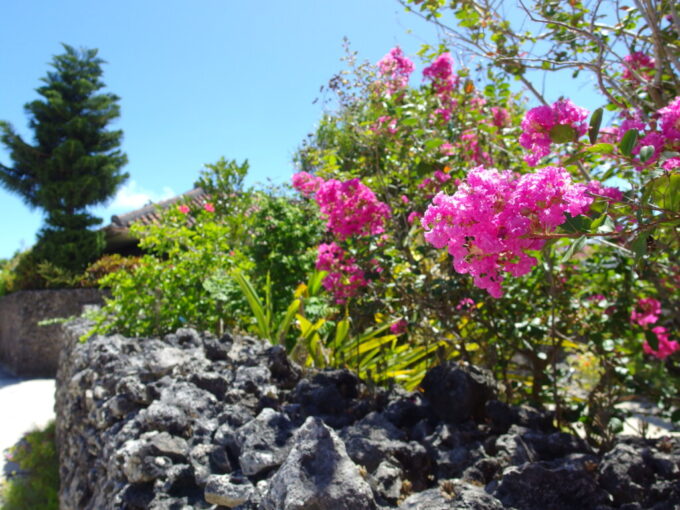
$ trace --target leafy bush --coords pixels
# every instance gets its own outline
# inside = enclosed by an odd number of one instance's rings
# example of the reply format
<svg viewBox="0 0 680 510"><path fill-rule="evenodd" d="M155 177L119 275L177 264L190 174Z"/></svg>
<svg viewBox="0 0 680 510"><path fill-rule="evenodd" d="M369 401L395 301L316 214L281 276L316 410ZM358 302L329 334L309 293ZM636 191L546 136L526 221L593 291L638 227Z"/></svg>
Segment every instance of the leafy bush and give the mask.
<svg viewBox="0 0 680 510"><path fill-rule="evenodd" d="M59 467L55 441L55 425L52 421L45 429L32 431L26 434L21 442L10 450L8 458L19 465L19 472L10 478L0 490L0 510L58 510L59 506L58 494L59 488Z"/></svg>

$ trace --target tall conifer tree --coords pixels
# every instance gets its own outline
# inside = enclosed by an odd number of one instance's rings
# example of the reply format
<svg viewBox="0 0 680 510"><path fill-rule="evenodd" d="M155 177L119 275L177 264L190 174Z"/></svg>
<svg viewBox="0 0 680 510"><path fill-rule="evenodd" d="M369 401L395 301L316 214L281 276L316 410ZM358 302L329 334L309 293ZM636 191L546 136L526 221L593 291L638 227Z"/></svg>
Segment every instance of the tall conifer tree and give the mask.
<svg viewBox="0 0 680 510"><path fill-rule="evenodd" d="M64 44L65 53L55 56L51 64L52 68L42 80L45 84L36 90L42 98L28 103L24 107L34 134L33 144L25 142L7 122L0 122L0 139L10 152L13 166L0 165L0 182L9 190L18 193L30 207L44 209L45 223L38 236L38 241L33 251L35 260L46 260L58 266L75 271L79 270L101 253L103 242L101 234L90 229L102 221L86 211L88 207L102 203L114 195L117 187L129 176L121 171L128 158L119 148L122 138L122 130L107 130L107 125L120 115L119 98L115 94L98 92L106 85L101 81L103 60L97 57L97 49L78 50Z"/></svg>

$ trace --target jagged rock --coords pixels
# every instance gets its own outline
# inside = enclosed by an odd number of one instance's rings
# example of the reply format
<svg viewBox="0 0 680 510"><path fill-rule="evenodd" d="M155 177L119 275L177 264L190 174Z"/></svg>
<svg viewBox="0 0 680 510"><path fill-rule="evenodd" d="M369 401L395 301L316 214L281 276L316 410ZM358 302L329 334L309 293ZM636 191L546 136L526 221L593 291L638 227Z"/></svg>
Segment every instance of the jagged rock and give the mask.
<svg viewBox="0 0 680 510"><path fill-rule="evenodd" d="M359 399L360 394L366 390L363 384L354 374L346 370L327 370L315 375L310 379L302 379L295 388L292 400L299 405L299 412L302 419L312 416L318 416L328 425L334 428L341 428L352 423L366 415L372 409L370 403Z"/></svg>
<svg viewBox="0 0 680 510"><path fill-rule="evenodd" d="M477 422L485 420L485 403L496 397L496 384L490 372L484 369L469 365L460 365L453 362L447 362L428 371L421 384L427 397L431 404L436 415L445 422L458 424L474 418Z"/></svg>
<svg viewBox="0 0 680 510"><path fill-rule="evenodd" d="M553 510L572 510L578 508L592 508L599 504L606 504L610 499L605 491L598 487L594 473L588 471L584 466L579 469L574 466L546 462L542 462L528 463L521 466L512 466L504 470L499 484L493 495L506 506L522 510L540 510L549 508Z"/></svg>
<svg viewBox="0 0 680 510"><path fill-rule="evenodd" d="M375 508L375 501L370 487L360 474L359 467L351 461L340 438L318 418L309 417L295 435L293 448L285 462L272 478L262 502L264 510L335 510L360 509L370 510Z"/></svg>
<svg viewBox="0 0 680 510"><path fill-rule="evenodd" d="M266 354L268 362L268 367L271 374L281 388L286 389L293 389L301 377L301 369L295 364L289 358L284 347L280 345L275 345L266 350Z"/></svg>
<svg viewBox="0 0 680 510"><path fill-rule="evenodd" d="M444 480L438 488L434 488L410 495L399 507L400 510L503 510L503 506L499 501L487 493L480 487L464 483Z"/></svg>
<svg viewBox="0 0 680 510"><path fill-rule="evenodd" d="M173 347L164 347L158 350L152 351L147 360L147 369L149 374L156 377L161 377L170 373L176 366L186 362L188 357L181 349Z"/></svg>
<svg viewBox="0 0 680 510"><path fill-rule="evenodd" d="M242 472L246 475L255 475L282 464L288 454L290 447L289 440L292 435L293 427L289 419L284 415L269 408L265 408L258 416L238 429L235 434L236 444L240 452L239 457L239 462Z"/></svg>
<svg viewBox="0 0 680 510"><path fill-rule="evenodd" d="M222 476L212 476L208 478L205 490L205 498L207 502L230 508L234 508L247 502L253 495L255 491L255 487L249 482L247 478L242 478L226 475Z"/></svg>
<svg viewBox="0 0 680 510"><path fill-rule="evenodd" d="M148 444L150 453L157 456L166 456L176 462L183 462L187 460L188 444L186 440L182 438L172 436L166 432L162 432L150 438Z"/></svg>
<svg viewBox="0 0 680 510"><path fill-rule="evenodd" d="M627 444L618 444L612 450L605 454L599 468L600 484L613 496L615 504L620 505L645 500L645 489L654 479L654 473L647 465L644 459L635 448Z"/></svg>

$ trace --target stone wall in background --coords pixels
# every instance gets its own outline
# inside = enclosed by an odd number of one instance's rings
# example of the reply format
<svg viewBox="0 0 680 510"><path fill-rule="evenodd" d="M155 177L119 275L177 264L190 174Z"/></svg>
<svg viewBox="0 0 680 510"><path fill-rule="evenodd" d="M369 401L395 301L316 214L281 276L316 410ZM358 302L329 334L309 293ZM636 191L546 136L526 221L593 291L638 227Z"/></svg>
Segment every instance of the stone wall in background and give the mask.
<svg viewBox="0 0 680 510"><path fill-rule="evenodd" d="M419 392L369 388L347 370L305 371L288 361L284 349L252 338L226 335L220 339L184 328L161 339L131 339L120 336L96 337L83 344L76 341L87 325L74 323L60 360L56 393L57 433L60 461L60 510L182 510L234 508L238 510L501 510L644 509L667 510L680 508L680 440L674 438L651 440L621 436L611 451L603 454L593 451L581 438L553 429L550 414L528 407L514 407L497 400L497 385L488 372L475 367L451 363L430 369Z"/></svg>
<svg viewBox="0 0 680 510"><path fill-rule="evenodd" d="M103 300L103 292L97 289L61 289L51 290L19 291L0 298L0 365L15 375L22 377L55 377L57 368L59 354L63 344L64 333L60 324L54 324L46 326L38 326L39 322L47 319L80 315L86 305L102 304Z"/></svg>

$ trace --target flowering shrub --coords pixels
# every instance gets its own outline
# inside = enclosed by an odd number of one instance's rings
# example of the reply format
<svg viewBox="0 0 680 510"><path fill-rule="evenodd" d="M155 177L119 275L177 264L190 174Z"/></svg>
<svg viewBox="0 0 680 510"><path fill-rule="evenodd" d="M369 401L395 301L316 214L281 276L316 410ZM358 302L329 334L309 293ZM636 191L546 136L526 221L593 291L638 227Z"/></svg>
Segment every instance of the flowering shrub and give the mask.
<svg viewBox="0 0 680 510"><path fill-rule="evenodd" d="M570 175L564 168L545 167L533 174L517 175L510 171L500 172L477 167L469 172L465 181L451 197L440 192L425 213L422 223L426 230L425 239L437 248L447 247L449 252L454 258L454 266L457 272L471 274L474 278L475 285L486 290L494 297L501 297L502 270L518 277L527 274L538 260L527 254L527 250L540 250L546 242L539 237L552 231L566 221L565 212L573 217L587 213L594 198L587 192L586 186L572 183Z"/></svg>
<svg viewBox="0 0 680 510"><path fill-rule="evenodd" d="M375 321L388 324L404 349L429 345L433 338L444 341L436 358L458 358L488 366L504 381L508 400L553 401L559 419L582 415L591 437L607 438L607 419L601 417L628 388L641 389L668 409L678 403L671 387L663 384L657 359L672 360L677 343L668 333L677 322L670 310L677 309L678 266L674 222L680 220L679 182L677 156L678 100L671 95L662 103L612 101L613 123L602 128L603 109L590 113L566 98L525 110L519 96L512 94L503 76L519 69L508 64L497 74L491 66L487 69L488 84L478 88L468 69L457 67L451 53L424 48L423 85L408 87L416 65L402 65L402 51L394 48L374 69L349 58L356 79L331 82L338 95L338 110L324 117L315 135L299 149L294 187L316 204L326 224L325 239L318 252L317 268L330 271L323 283L331 301L342 304L352 319L352 328L360 331ZM566 368L558 362L567 351L594 361L588 395L575 397L565 390ZM632 73L623 86L638 91L659 75L659 64L634 55L621 66ZM352 193L339 191L341 184L367 188L365 216L350 207ZM654 301L661 303L659 309L645 308Z"/></svg>

